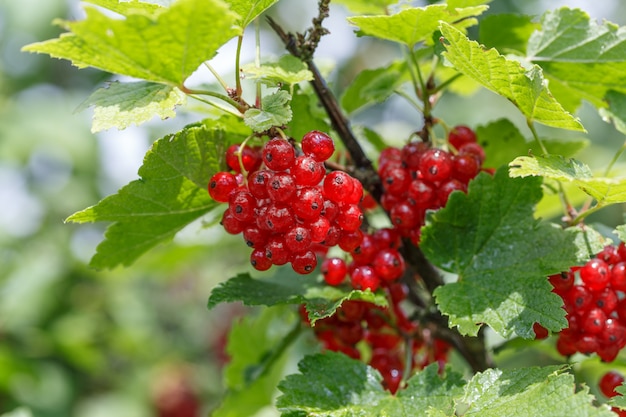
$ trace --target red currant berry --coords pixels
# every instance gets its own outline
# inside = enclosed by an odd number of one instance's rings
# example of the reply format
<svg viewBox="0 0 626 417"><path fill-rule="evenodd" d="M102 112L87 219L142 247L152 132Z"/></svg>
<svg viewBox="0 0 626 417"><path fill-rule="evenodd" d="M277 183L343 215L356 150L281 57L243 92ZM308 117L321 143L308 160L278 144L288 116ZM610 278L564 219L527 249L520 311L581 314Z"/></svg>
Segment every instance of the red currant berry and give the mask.
<svg viewBox="0 0 626 417"><path fill-rule="evenodd" d="M603 247L605 248L594 257L602 260L608 264L608 265L612 265L621 261L621 258L619 254L616 246L608 245L610 246Z"/></svg>
<svg viewBox="0 0 626 417"><path fill-rule="evenodd" d="M236 235L242 232L245 227L245 223L242 222L235 218L230 208L223 213L222 218L220 222L224 229L227 233Z"/></svg>
<svg viewBox="0 0 626 417"><path fill-rule="evenodd" d="M346 322L360 322L363 318L367 308L371 304L357 300L345 300L340 306L337 310L336 316L339 321Z"/></svg>
<svg viewBox="0 0 626 417"><path fill-rule="evenodd" d="M411 205L408 201L404 201L395 205L390 211L390 218L393 225L400 229L406 230L414 228L418 226L424 217L423 213L417 206Z"/></svg>
<svg viewBox="0 0 626 417"><path fill-rule="evenodd" d="M410 183L407 194L409 200L413 201L417 206L424 208L431 208L435 200L436 194L431 184L421 179L415 179Z"/></svg>
<svg viewBox="0 0 626 417"><path fill-rule="evenodd" d="M449 132L448 137L448 141L454 148L458 150L463 144L469 143L476 142L477 138L475 133L472 129L467 126L463 125L457 125Z"/></svg>
<svg viewBox="0 0 626 417"><path fill-rule="evenodd" d="M382 228L377 230L373 233L373 237L377 248L380 250L388 248L399 248L401 241L400 235L396 229L388 228Z"/></svg>
<svg viewBox="0 0 626 417"><path fill-rule="evenodd" d="M252 265L256 270L261 271L265 271L269 269L272 265L272 261L266 256L266 251L263 249L254 249L250 256L250 261Z"/></svg>
<svg viewBox="0 0 626 417"><path fill-rule="evenodd" d="M364 217L362 212L360 208L355 204L341 204L339 212L335 219L335 223L344 231L354 231L358 229L361 225L363 221Z"/></svg>
<svg viewBox="0 0 626 417"><path fill-rule="evenodd" d="M342 231L338 226L332 225L331 225L328 230L326 235L324 239L321 243L326 246L331 247L337 245L341 236Z"/></svg>
<svg viewBox="0 0 626 417"><path fill-rule="evenodd" d="M309 250L305 252L294 255L291 260L291 264L292 268L296 273L304 275L312 273L315 269L317 265L317 258L314 252Z"/></svg>
<svg viewBox="0 0 626 417"><path fill-rule="evenodd" d="M437 191L437 196L441 205L444 206L447 202L451 193L457 191L467 192L467 186L460 181L456 179L452 179L442 184Z"/></svg>
<svg viewBox="0 0 626 417"><path fill-rule="evenodd" d="M476 157L481 166L485 160L486 156L483 148L477 143L467 143L463 145L458 149L460 155L464 155L467 154L472 155Z"/></svg>
<svg viewBox="0 0 626 417"><path fill-rule="evenodd" d="M260 170L256 171L249 175L248 180L248 189L252 195L259 199L263 199L268 197L267 184L272 176L273 176L273 172L266 170Z"/></svg>
<svg viewBox="0 0 626 417"><path fill-rule="evenodd" d="M257 201L252 194L245 190L239 190L230 194L229 201L229 207L233 216L238 220L242 222L250 222L254 219L256 204Z"/></svg>
<svg viewBox="0 0 626 417"><path fill-rule="evenodd" d="M300 219L312 221L320 217L321 214L324 207L324 199L321 191L316 187L303 187L296 192L296 197L292 202L293 211Z"/></svg>
<svg viewBox="0 0 626 417"><path fill-rule="evenodd" d="M412 179L410 174L408 170L401 168L394 168L385 170L381 178L383 188L385 192L393 195L400 196L407 191Z"/></svg>
<svg viewBox="0 0 626 417"><path fill-rule="evenodd" d="M618 302L618 297L616 293L610 288L606 288L599 292L594 293L593 301L596 307L602 309L608 316L614 311L617 306Z"/></svg>
<svg viewBox="0 0 626 417"><path fill-rule="evenodd" d="M610 281L610 277L608 265L600 259L594 258L587 262L580 270L580 277L587 287L592 291L599 291L604 289Z"/></svg>
<svg viewBox="0 0 626 417"><path fill-rule="evenodd" d="M304 135L301 143L303 152L306 155L310 156L314 159L319 162L325 161L331 157L334 151L334 144L332 138L323 132L313 130Z"/></svg>
<svg viewBox="0 0 626 417"><path fill-rule="evenodd" d="M314 160L313 158L305 155L300 155L295 161L294 166L289 170L294 177L297 185L312 186L319 184L324 177L326 172L323 164Z"/></svg>
<svg viewBox="0 0 626 417"><path fill-rule="evenodd" d="M243 236L244 240L248 246L256 249L263 248L267 241L269 237L267 233L255 225L247 227L243 231Z"/></svg>
<svg viewBox="0 0 626 417"><path fill-rule="evenodd" d="M582 323L582 330L587 334L596 335L600 333L604 330L607 318L606 313L602 310L598 308L592 308L584 317Z"/></svg>
<svg viewBox="0 0 626 417"><path fill-rule="evenodd" d="M621 261L617 263L612 266L610 276L610 285L614 290L619 291L626 292L626 262Z"/></svg>
<svg viewBox="0 0 626 417"><path fill-rule="evenodd" d="M266 187L269 198L273 201L278 202L288 202L295 196L297 189L293 175L286 172L276 172L269 180Z"/></svg>
<svg viewBox="0 0 626 417"><path fill-rule="evenodd" d="M295 216L288 207L280 206L273 204L266 209L265 216L257 216L257 225L260 221L265 224L264 229L279 233L287 232L295 223Z"/></svg>
<svg viewBox="0 0 626 417"><path fill-rule="evenodd" d="M325 281L328 285L335 286L341 284L344 280L347 274L347 267L344 260L339 258L326 258L322 263L321 268L321 272L323 275Z"/></svg>
<svg viewBox="0 0 626 417"><path fill-rule="evenodd" d="M548 277L549 281L554 288L554 292L559 293L557 294L562 294L566 292L572 288L574 284L575 278L574 274L571 272L563 272L561 273L555 274Z"/></svg>
<svg viewBox="0 0 626 417"><path fill-rule="evenodd" d="M345 201L347 196L352 194L354 186L352 179L348 174L342 171L333 171L326 176L323 183L324 193L325 196L332 201L337 203Z"/></svg>
<svg viewBox="0 0 626 417"><path fill-rule="evenodd" d="M566 307L570 307L574 313L584 313L592 304L593 300L593 296L591 292L584 286L578 285L574 285L563 297Z"/></svg>
<svg viewBox="0 0 626 417"><path fill-rule="evenodd" d="M243 164L243 168L248 172L254 171L260 167L262 163L262 159L259 151L249 146L245 145L241 151L241 161ZM242 172L238 154L241 144L233 144L226 150L226 162L230 169L238 173Z"/></svg>
<svg viewBox="0 0 626 417"><path fill-rule="evenodd" d="M262 153L263 161L268 168L275 171L283 171L292 167L295 161L295 149L288 141L281 138L276 137L267 142L264 147Z"/></svg>
<svg viewBox="0 0 626 417"><path fill-rule="evenodd" d="M533 324L533 330L535 334L535 339L538 340L544 339L548 337L549 333L549 331L544 327L540 324L536 322L536 323Z"/></svg>
<svg viewBox="0 0 626 417"><path fill-rule="evenodd" d="M343 230L338 241L338 246L343 250L347 252L351 252L357 248L361 243L363 239L363 232L358 229L353 231L349 231Z"/></svg>
<svg viewBox="0 0 626 417"><path fill-rule="evenodd" d="M310 230L311 241L315 243L320 243L325 239L329 229L331 225L329 221L325 217L321 216L316 219L310 222L306 223L306 227Z"/></svg>
<svg viewBox="0 0 626 417"><path fill-rule="evenodd" d="M404 145L401 151L402 160L406 166L410 169L414 171L418 170L421 157L425 151L429 149L429 145L424 142L411 142L405 145Z"/></svg>
<svg viewBox="0 0 626 417"><path fill-rule="evenodd" d="M309 229L301 226L295 226L285 234L285 244L288 250L289 250L293 253L300 253L309 250L312 242L311 239Z"/></svg>
<svg viewBox="0 0 626 417"><path fill-rule="evenodd" d="M619 373L615 371L610 371L602 376L599 382L599 386L600 390L606 397L611 398L620 395L614 390L624 382L624 377Z"/></svg>
<svg viewBox="0 0 626 417"><path fill-rule="evenodd" d="M453 163L451 155L440 149L431 148L422 155L420 162L420 172L425 180L433 182L438 182L449 178L452 172L453 167Z"/></svg>
<svg viewBox="0 0 626 417"><path fill-rule="evenodd" d="M374 292L379 288L380 284L380 279L372 267L367 265L362 266L357 266L351 273L351 281L353 288L360 290L366 290L368 289Z"/></svg>
<svg viewBox="0 0 626 417"><path fill-rule="evenodd" d="M372 262L379 249L376 247L374 239L371 235L365 234L362 239L361 243L351 252L354 262L359 265L363 265L368 264Z"/></svg>
<svg viewBox="0 0 626 417"><path fill-rule="evenodd" d="M218 172L212 176L209 182L208 187L208 191L210 196L216 201L224 203L228 202L229 196L231 192L238 188L238 184L236 178L232 173L226 172Z"/></svg>
<svg viewBox="0 0 626 417"><path fill-rule="evenodd" d="M290 257L290 253L286 246L282 237L276 236L271 237L265 247L266 257L275 265L284 265L289 261Z"/></svg>
<svg viewBox="0 0 626 417"><path fill-rule="evenodd" d="M352 204L359 204L363 198L363 187L361 182L355 178L352 178L353 184L353 190L351 194L346 197L345 202L345 203Z"/></svg>
<svg viewBox="0 0 626 417"><path fill-rule="evenodd" d="M401 277L405 270L405 263L401 254L396 249L384 249L377 254L373 261L374 270L381 279L387 281L393 281Z"/></svg>
<svg viewBox="0 0 626 417"><path fill-rule="evenodd" d="M471 180L476 177L480 170L480 164L478 160L474 155L466 154L460 154L453 156L453 177L458 180L466 184Z"/></svg>

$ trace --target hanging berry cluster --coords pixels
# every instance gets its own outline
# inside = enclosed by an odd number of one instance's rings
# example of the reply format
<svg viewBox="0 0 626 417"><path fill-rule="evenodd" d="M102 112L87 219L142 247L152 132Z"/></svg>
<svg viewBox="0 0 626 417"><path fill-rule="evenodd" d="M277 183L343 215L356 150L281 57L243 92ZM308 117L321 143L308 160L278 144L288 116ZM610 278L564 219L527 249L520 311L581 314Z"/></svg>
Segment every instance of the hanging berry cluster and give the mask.
<svg viewBox="0 0 626 417"><path fill-rule="evenodd" d="M364 216L358 205L363 195L362 184L343 171L334 171L327 173L323 163L334 153L333 140L323 132L311 131L302 138L300 153L290 141L277 137L270 140L260 149L247 146L233 145L227 150L226 163L233 172L218 172L209 180L208 191L212 198L220 202L228 202L228 207L223 215L221 223L227 232L233 234L242 234L248 246L253 249L249 259L256 270L267 270L273 265L282 265L290 263L296 273L309 274L317 267L316 246L331 247L338 244L343 248L352 249L358 246L362 237L360 229Z"/></svg>
<svg viewBox="0 0 626 417"><path fill-rule="evenodd" d="M408 289L404 283L397 282L384 287L391 307L384 308L365 301L349 300L342 303L335 315L318 321L313 328L315 335L325 349L341 352L355 359L366 359L370 366L378 370L383 378L383 386L393 394L397 391L407 370L406 361L408 356L411 361L408 370L420 369L436 361L442 370L447 360L450 345L439 339L428 337L428 332L421 331L419 325L409 319L400 305L407 297ZM305 311L301 309L303 320L308 323L308 317Z"/></svg>
<svg viewBox="0 0 626 417"><path fill-rule="evenodd" d="M577 352L588 354L596 353L605 362L612 362L626 343L626 246L622 243L618 246L608 246L583 266L572 268L567 272L550 276L549 279L554 288L553 292L562 297L567 315L568 327L558 334L557 349L563 356L569 356Z"/></svg>
<svg viewBox="0 0 626 417"><path fill-rule="evenodd" d="M384 192L381 201L382 207L389 212L392 223L402 236L410 238L415 245L419 244L420 227L424 224L426 210L434 210L445 206L449 196L455 190L467 191L468 184L480 171L485 158L484 149L477 143L475 133L469 127L461 125L451 130L448 136L448 144L458 152L451 153L443 149L429 147L425 142L410 142L402 148L388 148L380 153L378 172L382 182Z"/></svg>

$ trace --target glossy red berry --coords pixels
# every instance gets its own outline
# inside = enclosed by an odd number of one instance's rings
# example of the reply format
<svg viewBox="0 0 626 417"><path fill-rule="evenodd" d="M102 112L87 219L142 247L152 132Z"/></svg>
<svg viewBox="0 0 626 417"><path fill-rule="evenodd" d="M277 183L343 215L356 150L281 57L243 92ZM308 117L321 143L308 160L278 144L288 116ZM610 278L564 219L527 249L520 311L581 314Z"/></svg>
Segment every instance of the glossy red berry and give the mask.
<svg viewBox="0 0 626 417"><path fill-rule="evenodd" d="M319 162L325 161L331 157L334 152L334 144L332 138L323 132L313 130L304 135L301 143L303 152L304 154L309 156Z"/></svg>
<svg viewBox="0 0 626 417"><path fill-rule="evenodd" d="M242 222L251 222L254 218L257 199L249 192L243 189L231 193L229 199L229 205L232 215L238 220Z"/></svg>
<svg viewBox="0 0 626 417"><path fill-rule="evenodd" d="M297 187L294 178L290 173L284 172L275 172L267 183L266 187L268 196L272 201L279 202L288 202L296 195Z"/></svg>
<svg viewBox="0 0 626 417"><path fill-rule="evenodd" d="M208 188L209 195L216 201L224 203L228 202L229 197L231 192L238 188L237 178L232 173L226 172L218 172L211 177L209 181Z"/></svg>
<svg viewBox="0 0 626 417"><path fill-rule="evenodd" d="M433 182L439 182L448 179L452 173L453 163L451 155L441 149L431 148L422 155L420 162L420 172L425 180Z"/></svg>
<svg viewBox="0 0 626 417"><path fill-rule="evenodd" d="M259 150L246 145L245 145L241 151L241 163L243 164L243 168L248 172L254 171L260 167L262 163L262 159ZM226 162L230 169L238 173L241 172L241 166L238 154L241 144L233 144L226 150Z"/></svg>
<svg viewBox="0 0 626 417"><path fill-rule="evenodd" d="M312 157L306 155L302 155L297 157L293 166L290 170L291 173L294 177L296 184L304 186L313 186L319 184L325 176L325 166L320 162L315 161Z"/></svg>
<svg viewBox="0 0 626 417"><path fill-rule="evenodd" d="M258 199L268 198L267 185L269 179L273 176L273 172L266 170L261 170L253 172L249 175L248 180L248 191Z"/></svg>
<svg viewBox="0 0 626 417"><path fill-rule="evenodd" d="M624 382L624 377L619 373L615 371L611 371L604 374L601 378L599 382L599 387L601 392L607 397L611 398L620 395L614 390Z"/></svg>
<svg viewBox="0 0 626 417"><path fill-rule="evenodd" d="M364 290L368 289L374 292L380 287L380 279L372 267L367 265L362 266L357 266L351 273L351 282L354 289Z"/></svg>
<svg viewBox="0 0 626 417"><path fill-rule="evenodd" d="M534 323L533 326L533 330L535 334L535 339L538 340L544 339L548 337L549 333L549 331L539 323Z"/></svg>
<svg viewBox="0 0 626 417"><path fill-rule="evenodd" d="M449 132L448 137L448 141L454 148L458 150L463 144L469 143L476 142L477 138L475 132L469 127L465 125L457 125Z"/></svg>
<svg viewBox="0 0 626 417"><path fill-rule="evenodd" d="M372 264L376 273L382 280L389 281L393 281L401 277L405 270L405 263L401 254L396 249L383 249L375 257Z"/></svg>
<svg viewBox="0 0 626 417"><path fill-rule="evenodd" d="M266 256L266 251L263 249L254 249L250 256L250 261L252 265L256 270L261 271L265 271L269 269L272 265L272 261Z"/></svg>
<svg viewBox="0 0 626 417"><path fill-rule="evenodd" d="M343 204L339 206L339 211L335 219L335 223L344 231L354 231L358 229L361 225L363 221L364 217L362 212L360 208L355 204Z"/></svg>
<svg viewBox="0 0 626 417"><path fill-rule="evenodd" d="M326 258L322 263L321 268L321 272L323 275L325 282L329 285L335 286L340 284L344 281L348 271L347 266L344 260L340 258Z"/></svg>
<svg viewBox="0 0 626 417"><path fill-rule="evenodd" d="M324 195L332 201L337 203L344 202L349 195L352 194L354 186L352 179L348 174L342 171L334 171L326 175L323 183Z"/></svg>
<svg viewBox="0 0 626 417"><path fill-rule="evenodd" d="M324 207L324 199L321 191L316 187L302 187L296 192L296 197L292 202L293 211L300 219L312 221L320 217L321 214Z"/></svg>
<svg viewBox="0 0 626 417"><path fill-rule="evenodd" d="M587 262L580 270L580 277L587 287L592 291L598 291L602 290L606 287L610 280L609 267L604 261L594 258Z"/></svg>
<svg viewBox="0 0 626 417"><path fill-rule="evenodd" d="M291 260L291 265L294 271L299 274L308 274L312 273L315 269L317 265L317 258L314 252L309 250L305 252L294 255Z"/></svg>
<svg viewBox="0 0 626 417"><path fill-rule="evenodd" d="M267 168L276 171L283 171L292 167L295 162L295 149L288 141L280 138L274 138L265 144L262 153L263 161Z"/></svg>

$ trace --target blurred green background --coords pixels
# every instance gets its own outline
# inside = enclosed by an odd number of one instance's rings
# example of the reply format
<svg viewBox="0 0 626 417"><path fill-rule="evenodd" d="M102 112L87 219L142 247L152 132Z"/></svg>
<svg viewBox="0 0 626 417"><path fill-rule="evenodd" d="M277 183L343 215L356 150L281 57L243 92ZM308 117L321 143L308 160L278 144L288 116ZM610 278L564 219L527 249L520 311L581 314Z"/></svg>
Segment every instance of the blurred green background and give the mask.
<svg viewBox="0 0 626 417"><path fill-rule="evenodd" d="M152 141L194 119L187 113L167 122L151 122L142 127L93 135L90 131L90 112L73 113L80 103L110 76L94 70L77 70L64 61L19 52L23 45L57 36L61 31L50 23L55 18L76 18L82 15L78 0L0 0L0 414L24 406L36 417L165 416L188 417L205 414L216 407L223 392L220 370L224 360L223 345L230 320L243 312L239 306L225 305L209 313L205 303L213 285L247 268L247 253L240 238L225 235L217 228L191 227L171 244L154 249L130 268L95 272L86 265L103 235L105 225L75 225L62 223L70 214L93 204L135 178L143 156ZM340 61L331 79L339 89L360 69L381 65L398 54L386 44L355 38L343 18L344 9L335 9L329 21L336 39L320 44L320 58ZM449 123L481 124L502 117L519 116L487 92L470 97L443 99L437 111ZM583 160L601 167L624 140L589 107L580 112L594 144ZM383 133L415 130L418 117L397 99L360 116ZM306 13L301 13L302 3L288 1L272 12L293 31L306 27L316 2L309 2ZM495 0L491 12L520 11L538 14L544 9L574 2L519 2ZM586 9L595 17L608 16L623 25L626 21L616 2L606 0ZM623 221L623 206L599 213L594 219L610 226ZM179 414L157 414L178 401L187 401L190 412L178 407ZM270 50L280 51L280 45L270 46ZM277 41L268 34L268 43Z"/></svg>

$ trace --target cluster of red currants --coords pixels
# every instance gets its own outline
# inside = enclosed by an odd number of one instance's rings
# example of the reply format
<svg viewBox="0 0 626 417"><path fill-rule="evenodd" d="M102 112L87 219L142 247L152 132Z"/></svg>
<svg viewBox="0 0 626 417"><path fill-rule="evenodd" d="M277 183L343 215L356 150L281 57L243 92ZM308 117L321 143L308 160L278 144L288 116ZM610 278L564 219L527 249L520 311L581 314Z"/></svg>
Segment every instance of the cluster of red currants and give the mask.
<svg viewBox="0 0 626 417"><path fill-rule="evenodd" d="M330 136L318 131L311 131L304 136L301 142L301 153L290 141L280 138L273 138L260 149L247 146L233 145L226 152L226 163L233 172L217 172L209 181L208 190L213 200L229 203L221 222L227 232L233 234L242 233L247 245L253 249L250 258L252 265L258 270L267 270L273 265L290 264L298 274L310 274L317 265L316 248L338 246L346 250L352 250L360 244L363 214L358 204L362 200L363 190L361 183L343 171L326 172L324 162L334 153L334 145Z"/></svg>
<svg viewBox="0 0 626 417"><path fill-rule="evenodd" d="M420 228L424 223L426 210L433 210L445 206L449 196L455 190L467 191L468 184L481 170L485 157L484 149L477 143L475 132L467 126L458 125L448 133L448 143L457 153L452 153L443 149L433 148L423 142L411 142L401 148L388 148L380 153L378 170L384 191L381 201L382 207L389 212L392 223L403 236L410 238L415 245L419 244L420 236Z"/></svg>
<svg viewBox="0 0 626 417"><path fill-rule="evenodd" d="M557 342L557 349L563 356L569 356L577 352L588 354L596 353L605 362L612 362L626 343L626 245L622 243L618 246L606 246L603 250L581 267L573 267L569 271L548 277L554 292L563 298L569 327L560 331Z"/></svg>
<svg viewBox="0 0 626 417"><path fill-rule="evenodd" d="M624 376L616 371L609 371L603 375L599 381L599 388L602 393L608 398L616 397L617 396L622 395L614 390L624 382ZM626 410L623 410L617 407L612 407L612 411L620 417L626 417Z"/></svg>
<svg viewBox="0 0 626 417"><path fill-rule="evenodd" d="M435 361L443 369L451 346L438 338L424 337L428 333L420 331L420 327L408 317L400 305L402 301L406 299L408 292L406 285L398 281L385 287L390 305L389 307L380 307L368 302L352 300L344 301L335 315L318 321L313 329L316 336L325 349L341 352L356 359L366 359L370 366L378 370L383 378L383 386L393 394L398 390L402 381L404 372L422 368ZM410 367L405 365L408 356L411 361ZM304 320L308 321L306 313L302 311Z"/></svg>

